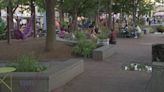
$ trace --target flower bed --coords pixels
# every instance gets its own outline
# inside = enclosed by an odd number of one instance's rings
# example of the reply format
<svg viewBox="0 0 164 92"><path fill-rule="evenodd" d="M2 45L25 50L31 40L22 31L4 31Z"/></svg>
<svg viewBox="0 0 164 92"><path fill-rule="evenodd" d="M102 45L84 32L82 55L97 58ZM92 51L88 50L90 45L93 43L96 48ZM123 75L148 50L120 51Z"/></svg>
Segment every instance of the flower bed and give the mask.
<svg viewBox="0 0 164 92"><path fill-rule="evenodd" d="M152 72L152 67L144 64L132 63L124 67L124 70L135 71L141 71Z"/></svg>

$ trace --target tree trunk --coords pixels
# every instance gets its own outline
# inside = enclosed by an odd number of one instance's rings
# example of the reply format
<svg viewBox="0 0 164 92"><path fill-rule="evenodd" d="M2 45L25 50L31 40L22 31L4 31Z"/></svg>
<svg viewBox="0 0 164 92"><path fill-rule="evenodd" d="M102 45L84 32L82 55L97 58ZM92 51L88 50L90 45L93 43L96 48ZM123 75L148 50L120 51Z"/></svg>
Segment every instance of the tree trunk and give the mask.
<svg viewBox="0 0 164 92"><path fill-rule="evenodd" d="M108 20L108 27L111 31L112 27L112 0L109 0L108 3L109 7L108 5L108 15L109 13Z"/></svg>
<svg viewBox="0 0 164 92"><path fill-rule="evenodd" d="M12 8L12 4L11 0L9 0L9 5L7 7L7 43L10 44L11 42L11 33L13 30L13 17Z"/></svg>
<svg viewBox="0 0 164 92"><path fill-rule="evenodd" d="M46 18L47 22L46 20L47 24L47 32L46 41L46 45L45 49L46 51L50 51L54 49L54 45L56 37L55 32L55 25L54 27L55 23L54 18L55 20L54 16L55 18L54 6L55 8L55 1L53 0L46 0Z"/></svg>
<svg viewBox="0 0 164 92"><path fill-rule="evenodd" d="M60 22L63 22L64 20L64 14L62 8L59 13L60 13Z"/></svg>
<svg viewBox="0 0 164 92"><path fill-rule="evenodd" d="M73 31L76 31L77 29L77 11L76 8L73 16L73 26L72 24L73 28Z"/></svg>
<svg viewBox="0 0 164 92"><path fill-rule="evenodd" d="M133 7L134 5L133 10L133 29L135 29L136 21L136 6L137 8L135 0L133 0Z"/></svg>
<svg viewBox="0 0 164 92"><path fill-rule="evenodd" d="M1 7L0 9L0 19L1 17Z"/></svg>
<svg viewBox="0 0 164 92"><path fill-rule="evenodd" d="M32 27L34 35L34 39L36 36L36 19L35 18L36 14L35 9L34 2L35 1L31 0L30 4L31 2L31 11L32 23Z"/></svg>
<svg viewBox="0 0 164 92"><path fill-rule="evenodd" d="M61 4L59 12L60 10L59 14L60 12L60 22L63 22L64 21L64 17L63 6L63 1L61 1Z"/></svg>
<svg viewBox="0 0 164 92"><path fill-rule="evenodd" d="M97 4L98 2L97 6L96 17L96 27L99 27L99 17L100 5L100 0L97 0Z"/></svg>

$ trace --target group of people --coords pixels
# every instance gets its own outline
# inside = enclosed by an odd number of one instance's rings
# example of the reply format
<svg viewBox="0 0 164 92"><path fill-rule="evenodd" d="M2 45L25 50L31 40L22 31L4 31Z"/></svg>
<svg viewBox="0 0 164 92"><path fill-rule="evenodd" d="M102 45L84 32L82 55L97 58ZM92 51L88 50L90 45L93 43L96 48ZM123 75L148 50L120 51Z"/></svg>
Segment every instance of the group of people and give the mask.
<svg viewBox="0 0 164 92"><path fill-rule="evenodd" d="M98 35L100 34L99 28L96 26L94 20L88 27L86 31L83 30L81 30L85 32L83 33L86 33L87 38L95 40L98 39ZM58 29L58 34L60 38L64 38L66 35L70 33L70 32L66 30L68 29L64 27L60 27L59 31ZM110 31L112 32L108 35L109 39L109 43L112 44L116 44L116 32L113 30Z"/></svg>
<svg viewBox="0 0 164 92"><path fill-rule="evenodd" d="M158 24L162 24L164 20L162 16L155 16L151 17L144 17L145 23L145 25Z"/></svg>
<svg viewBox="0 0 164 92"><path fill-rule="evenodd" d="M139 38L142 31L140 27L138 25L132 26L128 26L128 25L127 23L124 27L124 29L123 27L121 33L123 37L125 37L129 38L130 37Z"/></svg>

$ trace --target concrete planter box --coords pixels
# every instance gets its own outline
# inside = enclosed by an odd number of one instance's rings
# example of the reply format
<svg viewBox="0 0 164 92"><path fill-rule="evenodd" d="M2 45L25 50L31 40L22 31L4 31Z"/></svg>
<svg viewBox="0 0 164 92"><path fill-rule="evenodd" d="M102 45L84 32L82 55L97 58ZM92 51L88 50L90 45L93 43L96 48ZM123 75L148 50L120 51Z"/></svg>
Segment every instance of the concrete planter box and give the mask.
<svg viewBox="0 0 164 92"><path fill-rule="evenodd" d="M40 72L16 72L12 73L13 77L13 92L50 92L55 89L64 85L69 81L73 79L75 77L80 74L84 71L83 66L83 60L77 59L72 59L62 62L51 62L45 63L48 68L46 71ZM0 92L9 92L9 91L5 86L1 85ZM4 76L2 75L0 75L0 76Z"/></svg>
<svg viewBox="0 0 164 92"><path fill-rule="evenodd" d="M97 44L100 45L109 45L109 39L98 39Z"/></svg>
<svg viewBox="0 0 164 92"><path fill-rule="evenodd" d="M95 60L104 60L109 57L116 53L116 49L115 45L107 45L103 46L94 50L92 56L93 54L92 58Z"/></svg>
<svg viewBox="0 0 164 92"><path fill-rule="evenodd" d="M149 92L164 92L164 62L153 62L152 69L153 69L152 73L151 86L150 90L152 90Z"/></svg>
<svg viewBox="0 0 164 92"><path fill-rule="evenodd" d="M151 87L151 91L149 92L164 92L164 44L154 44L152 47L152 63L153 61L152 66L152 72Z"/></svg>

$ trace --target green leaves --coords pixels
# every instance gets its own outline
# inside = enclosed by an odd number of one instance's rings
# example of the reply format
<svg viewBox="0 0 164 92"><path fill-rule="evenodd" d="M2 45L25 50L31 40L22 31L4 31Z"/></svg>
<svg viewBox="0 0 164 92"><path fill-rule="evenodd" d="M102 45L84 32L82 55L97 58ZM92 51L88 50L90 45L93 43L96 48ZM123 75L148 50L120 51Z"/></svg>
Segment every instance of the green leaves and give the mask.
<svg viewBox="0 0 164 92"><path fill-rule="evenodd" d="M75 35L75 36L77 39L77 43L73 48L73 54L77 55L78 56L91 57L92 53L92 52L96 47L96 43L94 41L87 39L86 40L85 34L81 32L77 32Z"/></svg>
<svg viewBox="0 0 164 92"><path fill-rule="evenodd" d="M92 53L92 52L96 47L96 43L90 40L84 39L86 40L79 40L73 49L73 52L75 55L87 57L91 57Z"/></svg>
<svg viewBox="0 0 164 92"><path fill-rule="evenodd" d="M142 15L144 15L148 13L149 12L151 12L149 11L153 9L153 3L151 2L145 2L145 0L137 0L137 2L138 3L134 4L134 0L113 0L114 2L113 7L113 11L116 13L118 13L122 12L128 14L132 14L132 13L134 9L134 8L138 9L138 12Z"/></svg>
<svg viewBox="0 0 164 92"><path fill-rule="evenodd" d="M162 32L163 34L164 30L164 26L162 25L161 25L157 27L157 31L160 32Z"/></svg>
<svg viewBox="0 0 164 92"><path fill-rule="evenodd" d="M2 34L6 31L4 30L5 28L5 23L0 17L0 34Z"/></svg>
<svg viewBox="0 0 164 92"><path fill-rule="evenodd" d="M101 39L107 39L109 34L109 29L106 27L101 27L101 31L99 35L98 33L98 38Z"/></svg>
<svg viewBox="0 0 164 92"><path fill-rule="evenodd" d="M75 39L78 41L82 39L86 39L86 34L85 36L84 32L75 32Z"/></svg>
<svg viewBox="0 0 164 92"><path fill-rule="evenodd" d="M164 0L154 0L159 3L164 3Z"/></svg>
<svg viewBox="0 0 164 92"><path fill-rule="evenodd" d="M15 67L17 72L38 72L42 71L46 69L46 67L40 64L39 63L35 58L30 55L26 54L24 54L20 56L16 59L16 63L12 63L7 65L8 66Z"/></svg>
<svg viewBox="0 0 164 92"><path fill-rule="evenodd" d="M75 11L76 9L77 14L80 15L87 15L92 14L96 9L97 5L96 2L97 4L96 0L64 0L63 6L63 10L68 13L72 14L71 15L76 12Z"/></svg>
<svg viewBox="0 0 164 92"><path fill-rule="evenodd" d="M38 10L40 12L44 12L45 10L45 4L44 0L35 0L36 5L39 7Z"/></svg>
<svg viewBox="0 0 164 92"><path fill-rule="evenodd" d="M10 5L10 6L14 7L18 5L19 3L20 5L20 0L0 0L0 6L2 9L5 8Z"/></svg>

